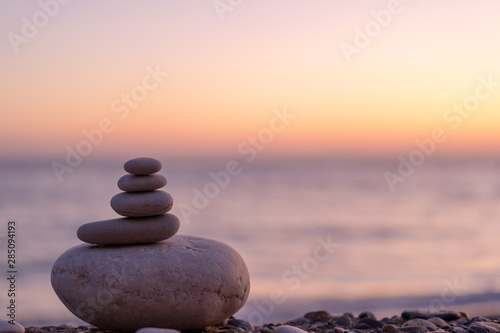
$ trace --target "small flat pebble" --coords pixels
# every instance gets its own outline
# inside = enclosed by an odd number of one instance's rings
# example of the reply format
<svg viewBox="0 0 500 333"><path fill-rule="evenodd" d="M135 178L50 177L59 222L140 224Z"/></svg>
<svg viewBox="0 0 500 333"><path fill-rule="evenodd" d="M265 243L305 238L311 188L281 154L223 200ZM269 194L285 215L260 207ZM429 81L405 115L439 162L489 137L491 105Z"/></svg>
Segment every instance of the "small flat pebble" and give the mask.
<svg viewBox="0 0 500 333"><path fill-rule="evenodd" d="M71 323L67 323L59 326L58 327L58 328L65 329L75 329L79 327Z"/></svg>
<svg viewBox="0 0 500 333"><path fill-rule="evenodd" d="M478 327L483 328L491 332L492 333L496 333L500 332L500 324L492 322L483 322L479 321L474 323L468 328L470 329L474 327Z"/></svg>
<svg viewBox="0 0 500 333"><path fill-rule="evenodd" d="M464 333L467 331L464 328L460 327L455 327L450 331L453 333Z"/></svg>
<svg viewBox="0 0 500 333"><path fill-rule="evenodd" d="M376 319L376 317L372 312L368 311L364 311L362 312L358 315L358 319L369 318L377 320Z"/></svg>
<svg viewBox="0 0 500 333"><path fill-rule="evenodd" d="M283 325L276 328L275 333L302 333L306 332L307 333L307 331L305 331L296 327L287 325Z"/></svg>
<svg viewBox="0 0 500 333"><path fill-rule="evenodd" d="M403 324L403 327L412 326L419 326L424 327L428 329L437 330L438 328L436 325L429 321L424 319L412 319Z"/></svg>
<svg viewBox="0 0 500 333"><path fill-rule="evenodd" d="M362 330L368 330L372 328L371 326L365 323L358 323L355 325L355 329Z"/></svg>
<svg viewBox="0 0 500 333"><path fill-rule="evenodd" d="M5 320L0 320L0 333L24 333L25 331L24 327L16 322L12 322L15 324L12 324Z"/></svg>
<svg viewBox="0 0 500 333"><path fill-rule="evenodd" d="M433 318L429 318L428 321L434 324L439 328L447 324L442 318L436 317L431 317Z"/></svg>
<svg viewBox="0 0 500 333"><path fill-rule="evenodd" d="M399 323L403 323L405 322L405 318L404 320L401 316L394 316L389 320L392 322Z"/></svg>
<svg viewBox="0 0 500 333"><path fill-rule="evenodd" d="M151 328L147 327L149 328L142 328L134 332L137 333L181 333L178 331L173 329L155 328Z"/></svg>
<svg viewBox="0 0 500 333"><path fill-rule="evenodd" d="M451 321L460 319L462 315L458 312L449 310L450 311L446 311L434 313L427 312L411 311L404 311L401 316L405 319L418 319L416 318L424 319L428 319L434 317L438 317L446 321Z"/></svg>
<svg viewBox="0 0 500 333"><path fill-rule="evenodd" d="M353 327L354 323L354 318L348 315L345 314L336 319L335 325L339 326L343 328L347 328L348 329Z"/></svg>
<svg viewBox="0 0 500 333"><path fill-rule="evenodd" d="M357 325L361 324L365 324L366 325L370 328L379 328L383 327L383 323L375 319L369 317L365 317L359 320L358 319Z"/></svg>
<svg viewBox="0 0 500 333"><path fill-rule="evenodd" d="M383 331L388 332L397 332L398 330L399 329L395 326L391 324L384 324L382 328Z"/></svg>
<svg viewBox="0 0 500 333"><path fill-rule="evenodd" d="M491 333L490 329L489 328L485 328L480 326L470 326L468 330L469 333Z"/></svg>
<svg viewBox="0 0 500 333"><path fill-rule="evenodd" d="M129 192L152 191L163 187L167 184L167 180L164 176L160 174L156 174L141 176L127 174L123 176L118 180L117 184L119 188L123 191Z"/></svg>
<svg viewBox="0 0 500 333"><path fill-rule="evenodd" d="M124 164L124 170L130 174L139 175L147 175L155 173L161 170L162 166L161 162L155 159L146 157L142 157L138 158L135 158L128 161Z"/></svg>
<svg viewBox="0 0 500 333"><path fill-rule="evenodd" d="M254 330L254 326L250 323L246 321L238 319L232 318L230 319L229 319L227 323L230 325L247 330Z"/></svg>
<svg viewBox="0 0 500 333"><path fill-rule="evenodd" d="M422 326L403 326L405 327L401 327L397 330L404 332L413 332L424 333L428 332L427 328Z"/></svg>
<svg viewBox="0 0 500 333"><path fill-rule="evenodd" d="M308 319L312 322L319 322L317 321L323 322L327 321L331 318L331 314L328 311L322 310L318 311L315 311L306 313L304 316L304 317Z"/></svg>
<svg viewBox="0 0 500 333"><path fill-rule="evenodd" d="M292 320L286 322L285 324L287 325L296 326L300 326L311 323L311 320L307 318L303 317L299 317Z"/></svg>
<svg viewBox="0 0 500 333"><path fill-rule="evenodd" d="M110 204L114 211L120 215L128 217L143 217L159 215L166 213L172 208L173 202L172 196L168 192L156 190L157 191L143 192L132 192L134 193L125 192L119 193L112 197Z"/></svg>
<svg viewBox="0 0 500 333"><path fill-rule="evenodd" d="M479 316L478 316L471 318L468 322L468 323L483 322L489 322L491 321L487 318Z"/></svg>
<svg viewBox="0 0 500 333"><path fill-rule="evenodd" d="M176 234L180 226L179 220L174 214L166 214L142 218L120 218L101 221L88 223L80 226L77 232L77 237L84 242L91 244L102 245L122 245L137 244L152 243L164 240L169 238Z"/></svg>

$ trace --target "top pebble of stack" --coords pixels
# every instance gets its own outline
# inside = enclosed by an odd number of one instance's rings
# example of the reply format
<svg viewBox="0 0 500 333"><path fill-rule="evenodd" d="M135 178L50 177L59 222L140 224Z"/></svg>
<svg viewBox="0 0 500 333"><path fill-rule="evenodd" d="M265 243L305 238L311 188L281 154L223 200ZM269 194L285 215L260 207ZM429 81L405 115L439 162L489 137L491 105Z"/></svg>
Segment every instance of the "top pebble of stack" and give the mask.
<svg viewBox="0 0 500 333"><path fill-rule="evenodd" d="M124 165L124 170L129 173L135 175L149 175L157 172L161 170L162 166L161 162L155 159L146 157L140 157L142 158L137 158L127 161Z"/></svg>

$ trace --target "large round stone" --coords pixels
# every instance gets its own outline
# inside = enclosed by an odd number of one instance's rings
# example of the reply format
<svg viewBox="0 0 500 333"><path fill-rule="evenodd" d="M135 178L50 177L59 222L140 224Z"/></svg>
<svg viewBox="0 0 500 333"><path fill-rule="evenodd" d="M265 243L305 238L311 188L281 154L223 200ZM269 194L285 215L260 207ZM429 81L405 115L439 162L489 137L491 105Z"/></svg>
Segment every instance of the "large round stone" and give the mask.
<svg viewBox="0 0 500 333"><path fill-rule="evenodd" d="M80 245L68 250L59 257L53 266L51 278L52 286L62 303L74 314L81 319L100 328L123 332L131 332L144 327L170 328L180 330L191 330L217 324L237 312L245 304L249 291L249 274L243 259L236 251L227 245L213 240L188 236L176 235L169 239L155 244L105 247L88 245Z"/></svg>

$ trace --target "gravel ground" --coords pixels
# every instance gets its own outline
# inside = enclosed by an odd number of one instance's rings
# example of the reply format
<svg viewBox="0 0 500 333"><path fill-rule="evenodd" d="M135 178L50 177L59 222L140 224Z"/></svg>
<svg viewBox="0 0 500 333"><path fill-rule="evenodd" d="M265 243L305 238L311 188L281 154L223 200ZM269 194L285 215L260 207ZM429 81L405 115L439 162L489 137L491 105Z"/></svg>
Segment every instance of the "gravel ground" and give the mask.
<svg viewBox="0 0 500 333"><path fill-rule="evenodd" d="M470 318L465 312L445 311L432 313L412 311L404 311L402 314L378 319L369 311L363 312L356 316L349 312L338 316L332 316L328 311L315 311L307 313L303 316L284 323L271 323L255 327L250 323L232 317L220 325L208 327L202 330L193 331L193 333L241 333L245 332L264 333L274 333L278 327L283 326L281 330L285 333L287 327L292 326L308 332L327 333L423 333L429 332L444 333L500 333L500 324L499 319L479 317ZM90 326L77 326L67 324L55 327L26 327L26 333L58 332L71 333L81 332L90 333L115 333L108 330L103 330Z"/></svg>

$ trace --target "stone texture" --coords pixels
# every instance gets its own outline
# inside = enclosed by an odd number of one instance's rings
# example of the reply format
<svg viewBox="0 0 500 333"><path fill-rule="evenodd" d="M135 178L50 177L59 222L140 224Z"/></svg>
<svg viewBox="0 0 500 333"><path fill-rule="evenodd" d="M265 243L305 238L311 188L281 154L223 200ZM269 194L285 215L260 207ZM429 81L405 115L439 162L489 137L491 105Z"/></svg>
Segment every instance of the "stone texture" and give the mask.
<svg viewBox="0 0 500 333"><path fill-rule="evenodd" d="M489 333L493 332L488 328L486 327L476 326L470 326L467 332L470 333Z"/></svg>
<svg viewBox="0 0 500 333"><path fill-rule="evenodd" d="M435 324L427 320L423 319L412 319L403 324L403 327L413 326L417 326L424 327L428 329L430 328L433 330L437 330L438 328Z"/></svg>
<svg viewBox="0 0 500 333"><path fill-rule="evenodd" d="M362 312L358 315L358 319L369 318L374 319L376 320L377 318L376 317L372 312L368 311L364 311Z"/></svg>
<svg viewBox="0 0 500 333"><path fill-rule="evenodd" d="M386 332L397 332L398 330L399 329L395 326L391 324L384 324L382 328L383 331Z"/></svg>
<svg viewBox="0 0 500 333"><path fill-rule="evenodd" d="M433 323L434 324L438 327L441 327L447 324L442 318L437 317L433 317L429 319L428 320L428 321Z"/></svg>
<svg viewBox="0 0 500 333"><path fill-rule="evenodd" d="M491 321L487 318L479 316L477 316L472 318L468 321L468 325L469 324L477 322L489 322Z"/></svg>
<svg viewBox="0 0 500 333"><path fill-rule="evenodd" d="M122 191L133 192L148 191L152 191L163 187L167 184L167 180L164 176L160 174L156 174L141 176L128 174L123 176L118 180L117 185Z"/></svg>
<svg viewBox="0 0 500 333"><path fill-rule="evenodd" d="M455 327L450 331L453 333L466 333L466 330L464 328L460 327Z"/></svg>
<svg viewBox="0 0 500 333"><path fill-rule="evenodd" d="M135 158L128 161L124 164L124 170L130 174L139 175L147 175L152 174L161 170L162 166L161 162L155 159L146 157L141 157L139 158Z"/></svg>
<svg viewBox="0 0 500 333"><path fill-rule="evenodd" d="M400 324L405 322L406 320L404 319L400 316L394 316L389 320L394 323L398 323Z"/></svg>
<svg viewBox="0 0 500 333"><path fill-rule="evenodd" d="M428 312L410 311L404 311L402 314L402 318L407 319L416 319L414 318L428 319L434 317L438 317L446 321L451 321L460 319L462 315L460 312L455 311L451 310L446 310L448 311L444 311L435 313Z"/></svg>
<svg viewBox="0 0 500 333"><path fill-rule="evenodd" d="M356 328L360 327L357 325L363 324L367 326L369 327L367 328L381 328L383 325L383 323L375 319L369 317L365 317L357 321L357 323Z"/></svg>
<svg viewBox="0 0 500 333"><path fill-rule="evenodd" d="M198 329L219 323L235 313L244 305L249 293L249 275L245 263L239 254L229 246L216 241L195 237L176 235L166 241L145 245L111 246L106 247L86 245L80 245L68 250L57 259L52 269L51 282L54 290L61 301L71 312L81 319L98 327L121 332L131 332L144 327L165 327L180 330Z"/></svg>
<svg viewBox="0 0 500 333"><path fill-rule="evenodd" d="M311 323L311 320L307 318L303 317L299 317L285 322L286 325L297 326L302 326L302 325Z"/></svg>
<svg viewBox="0 0 500 333"><path fill-rule="evenodd" d="M147 327L149 328L142 328L136 331L135 333L180 333L179 331L171 329L153 328Z"/></svg>
<svg viewBox="0 0 500 333"><path fill-rule="evenodd" d="M307 333L307 331L305 331L296 327L287 325L282 325L276 328L275 333L302 333L306 332Z"/></svg>
<svg viewBox="0 0 500 333"><path fill-rule="evenodd" d="M240 319L230 318L227 323L227 324L231 325L235 327L241 328L246 330L250 330L250 331L255 329L253 325L250 323L246 321Z"/></svg>
<svg viewBox="0 0 500 333"><path fill-rule="evenodd" d="M156 190L157 191L143 192L132 192L134 193L123 192L113 196L110 203L113 210L120 215L128 217L143 217L159 215L166 213L172 208L173 202L172 196L168 192Z"/></svg>
<svg viewBox="0 0 500 333"><path fill-rule="evenodd" d="M485 329L491 333L496 333L500 332L500 324L492 322L487 322L477 321L470 325L469 330L472 330L477 327L477 328L481 328Z"/></svg>
<svg viewBox="0 0 500 333"><path fill-rule="evenodd" d="M403 326L405 327L401 327L397 330L400 332L411 332L424 333L428 332L428 329L426 327L420 326Z"/></svg>
<svg viewBox="0 0 500 333"><path fill-rule="evenodd" d="M13 323L15 324L10 324L8 321L4 320L0 320L0 333L24 333L25 331L24 327L16 322Z"/></svg>
<svg viewBox="0 0 500 333"><path fill-rule="evenodd" d="M345 312L342 316L338 317L336 321L336 325L347 329L352 328L354 325L354 319L353 317L348 315Z"/></svg>
<svg viewBox="0 0 500 333"><path fill-rule="evenodd" d="M78 329L78 326L74 324L70 323L67 323L57 326L57 328L62 330L64 329L68 330L66 329Z"/></svg>
<svg viewBox="0 0 500 333"><path fill-rule="evenodd" d="M259 327L258 330L257 330L251 333L271 333L275 332L268 327L268 326L261 326L263 327Z"/></svg>
<svg viewBox="0 0 500 333"><path fill-rule="evenodd" d="M362 330L368 330L372 328L372 327L365 323L358 323L355 325L355 329Z"/></svg>
<svg viewBox="0 0 500 333"><path fill-rule="evenodd" d="M161 241L169 238L176 234L180 226L179 218L172 214L166 214L151 217L139 218L120 218L101 221L88 223L80 226L77 232L78 238L84 242L92 244L103 245L123 245L132 244L151 243Z"/></svg>
<svg viewBox="0 0 500 333"><path fill-rule="evenodd" d="M328 311L322 310L318 311L315 311L309 312L304 315L304 317L310 319L312 323L313 322L325 322L329 320L332 316L331 315Z"/></svg>

